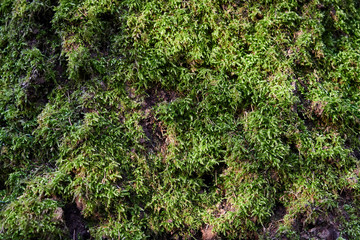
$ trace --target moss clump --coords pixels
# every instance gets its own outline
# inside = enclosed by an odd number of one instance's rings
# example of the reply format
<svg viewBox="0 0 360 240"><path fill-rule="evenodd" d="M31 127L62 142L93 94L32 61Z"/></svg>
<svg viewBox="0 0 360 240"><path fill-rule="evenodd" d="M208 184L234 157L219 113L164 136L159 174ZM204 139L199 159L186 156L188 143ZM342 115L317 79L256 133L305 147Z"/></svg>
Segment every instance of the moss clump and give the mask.
<svg viewBox="0 0 360 240"><path fill-rule="evenodd" d="M217 0L183 1L51 0L5 0L0 3L0 77L0 166L0 239L78 239L82 238L105 239L147 239L218 238L229 239L339 237L351 239L359 236L357 213L359 208L360 110L360 51L360 4L356 1L221 1Z"/></svg>

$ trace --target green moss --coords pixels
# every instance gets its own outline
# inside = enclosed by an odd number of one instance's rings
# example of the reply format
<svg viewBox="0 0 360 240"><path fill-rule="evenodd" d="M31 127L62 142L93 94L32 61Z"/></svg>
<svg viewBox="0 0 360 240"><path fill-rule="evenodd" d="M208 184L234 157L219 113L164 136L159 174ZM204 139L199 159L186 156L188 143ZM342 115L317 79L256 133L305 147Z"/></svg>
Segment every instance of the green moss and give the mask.
<svg viewBox="0 0 360 240"><path fill-rule="evenodd" d="M359 43L360 31L359 4L355 1L185 1L112 1L70 0L46 1L5 0L0 5L0 74L0 192L1 235L4 239L29 238L69 238L70 219L60 216L55 220L52 213L66 210L70 203L76 204L92 237L96 239L109 238L200 238L210 228L216 236L223 239L290 236L294 238L310 225L316 224L323 212L336 219L339 237L356 238L359 232L356 221L348 221L341 218L344 199L349 198L346 213L358 208L359 179L360 119ZM273 226L279 205L286 209L280 218L277 231L263 232L266 226ZM14 224L19 218L21 229Z"/></svg>
<svg viewBox="0 0 360 240"><path fill-rule="evenodd" d="M1 213L2 222L1 223L1 231L0 235L2 239L32 239L36 238L41 239L60 239L66 236L64 229L65 227L62 218L63 210L59 207L59 203L51 199L44 199L34 198L25 194L20 198L9 203Z"/></svg>

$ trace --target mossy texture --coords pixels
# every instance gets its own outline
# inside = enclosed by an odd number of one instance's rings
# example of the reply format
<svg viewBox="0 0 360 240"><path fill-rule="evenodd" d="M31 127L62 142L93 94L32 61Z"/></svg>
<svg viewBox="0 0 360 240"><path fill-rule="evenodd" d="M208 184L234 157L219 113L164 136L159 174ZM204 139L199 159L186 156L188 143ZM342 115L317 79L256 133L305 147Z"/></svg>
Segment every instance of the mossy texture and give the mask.
<svg viewBox="0 0 360 240"><path fill-rule="evenodd" d="M1 0L0 8L0 239L312 239L357 239L360 235L359 221L360 121L360 3L354 0L270 1L186 0Z"/></svg>

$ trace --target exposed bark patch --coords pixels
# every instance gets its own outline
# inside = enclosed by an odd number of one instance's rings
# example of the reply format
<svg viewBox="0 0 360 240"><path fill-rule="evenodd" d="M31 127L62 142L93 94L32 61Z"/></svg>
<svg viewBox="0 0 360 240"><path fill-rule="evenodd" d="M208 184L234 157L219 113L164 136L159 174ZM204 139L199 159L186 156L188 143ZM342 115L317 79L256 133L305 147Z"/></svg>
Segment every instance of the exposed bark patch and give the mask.
<svg viewBox="0 0 360 240"><path fill-rule="evenodd" d="M90 234L86 226L85 220L81 214L79 209L77 208L75 204L68 204L63 208L64 212L65 223L69 231L69 235L71 239L75 240L79 240L82 239L82 240L91 238Z"/></svg>

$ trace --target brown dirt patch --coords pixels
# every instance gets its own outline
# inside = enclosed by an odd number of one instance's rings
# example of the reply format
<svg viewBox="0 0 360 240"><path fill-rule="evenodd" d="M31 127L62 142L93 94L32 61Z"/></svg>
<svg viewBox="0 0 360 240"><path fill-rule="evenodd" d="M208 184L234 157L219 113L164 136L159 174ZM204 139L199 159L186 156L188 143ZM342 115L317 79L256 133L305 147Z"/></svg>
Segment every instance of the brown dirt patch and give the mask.
<svg viewBox="0 0 360 240"><path fill-rule="evenodd" d="M264 228L265 235L268 235L270 239L272 239L276 236L279 226L282 221L282 220L286 214L286 209L283 204L279 203L275 206L273 216L272 214L270 222L266 228Z"/></svg>
<svg viewBox="0 0 360 240"><path fill-rule="evenodd" d="M140 143L144 144L148 150L155 152L156 152L162 149L160 148L165 145L166 139L167 138L163 136L166 132L166 129L163 127L161 122L156 120L154 116L151 114L148 116L139 122L139 123L142 127L147 139L140 139Z"/></svg>
<svg viewBox="0 0 360 240"><path fill-rule="evenodd" d="M144 144L149 152L157 152L159 151L164 152L166 148L166 138L165 136L166 132L166 128L163 123L155 118L153 107L162 102L171 102L175 100L178 96L176 92L168 90L165 90L159 87L153 87L146 91L147 96L144 99L141 110L143 111L145 116L138 124L142 127L147 139L140 139L140 143Z"/></svg>
<svg viewBox="0 0 360 240"><path fill-rule="evenodd" d="M299 237L299 239L304 240L316 239L320 240L336 240L340 235L339 224L338 219L339 215L344 216L345 212L343 211L338 211L334 210L326 213L320 214L318 218L312 223L306 223L306 216L299 216L294 222L292 226L292 230L296 232ZM287 237L286 234L280 234L279 236L278 229L283 221L283 219L286 214L286 208L281 204L277 204L275 208L269 224L263 230L260 234L266 239L273 239L290 240L291 238ZM341 210L341 205L339 209Z"/></svg>
<svg viewBox="0 0 360 240"><path fill-rule="evenodd" d="M201 239L204 240L216 240L218 239L217 234L213 232L213 226L206 225L206 226L201 229L202 237Z"/></svg>
<svg viewBox="0 0 360 240"><path fill-rule="evenodd" d="M164 102L171 102L175 100L178 96L178 94L174 91L169 90L165 90L159 87L155 87L148 89L146 92L147 95L144 100L142 107L143 110L149 109L153 107L159 103Z"/></svg>

